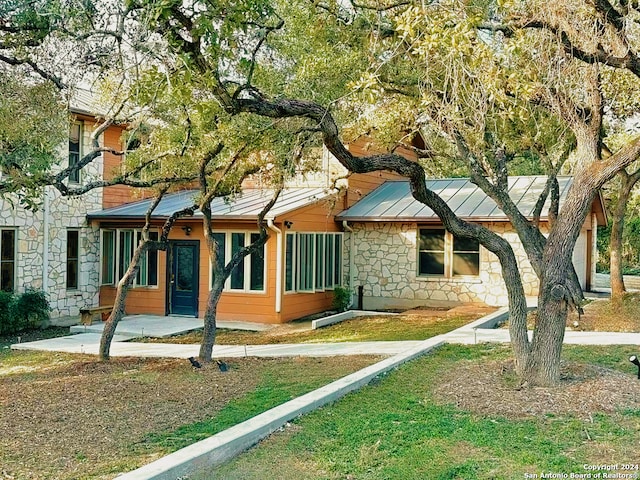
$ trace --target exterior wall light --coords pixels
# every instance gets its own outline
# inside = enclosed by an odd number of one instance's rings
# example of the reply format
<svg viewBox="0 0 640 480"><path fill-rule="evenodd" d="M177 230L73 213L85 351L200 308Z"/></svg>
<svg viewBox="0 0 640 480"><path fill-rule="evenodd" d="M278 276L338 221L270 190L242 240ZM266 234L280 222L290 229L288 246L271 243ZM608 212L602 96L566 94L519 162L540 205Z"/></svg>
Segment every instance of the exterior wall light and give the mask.
<svg viewBox="0 0 640 480"><path fill-rule="evenodd" d="M629 361L635 365L638 366L638 379L640 379L640 361L636 355L633 355L629 357Z"/></svg>

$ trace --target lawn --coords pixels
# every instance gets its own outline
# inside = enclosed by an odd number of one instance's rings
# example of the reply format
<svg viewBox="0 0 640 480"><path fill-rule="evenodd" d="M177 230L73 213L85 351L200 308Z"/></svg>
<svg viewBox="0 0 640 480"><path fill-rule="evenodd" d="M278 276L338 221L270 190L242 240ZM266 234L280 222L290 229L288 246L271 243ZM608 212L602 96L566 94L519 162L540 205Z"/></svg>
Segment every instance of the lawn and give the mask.
<svg viewBox="0 0 640 480"><path fill-rule="evenodd" d="M266 344L377 341L422 340L454 330L492 311L485 308L475 313L467 311L458 313L454 310L426 310L413 313L394 315L375 315L358 317L315 330L302 330L299 323L284 324L262 332L257 332L221 329L217 332L216 343L223 345L249 345ZM187 334L165 339L147 339L152 342L183 343L192 344L201 342L202 332L196 331Z"/></svg>
<svg viewBox="0 0 640 480"><path fill-rule="evenodd" d="M119 358L106 363L98 362L95 357L44 352L14 351L3 348L0 352L0 479L112 479L119 473L136 468L170 452L218 432L266 410L378 361L379 357L368 356L324 358L258 359L235 359L227 361L231 370L223 374L214 365L195 371L186 360ZM7 345L11 340L0 337L0 345ZM41 337L53 333L45 331L36 333Z"/></svg>
<svg viewBox="0 0 640 480"><path fill-rule="evenodd" d="M228 464L195 478L254 479L426 479L433 480L518 479L528 474L586 474L585 464L638 464L640 445L640 385L627 358L637 350L632 347L566 347L563 385L552 388L520 389L514 381L507 359L510 353L508 347L499 345L445 346L433 354L412 362L383 378L329 406L301 418L283 432L274 435ZM474 380L487 371L480 387ZM584 367L584 360L599 366Z"/></svg>

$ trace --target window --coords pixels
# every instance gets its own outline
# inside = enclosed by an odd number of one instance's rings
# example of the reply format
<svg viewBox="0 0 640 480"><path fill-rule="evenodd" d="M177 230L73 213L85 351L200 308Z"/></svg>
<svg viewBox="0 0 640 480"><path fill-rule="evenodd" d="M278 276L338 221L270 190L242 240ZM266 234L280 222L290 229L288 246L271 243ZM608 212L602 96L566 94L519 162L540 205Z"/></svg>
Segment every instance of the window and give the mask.
<svg viewBox="0 0 640 480"><path fill-rule="evenodd" d="M298 288L299 291L314 291L314 285L315 250L314 248L315 238L315 234L302 234L298 234L298 263L299 267Z"/></svg>
<svg viewBox="0 0 640 480"><path fill-rule="evenodd" d="M296 246L296 234L286 234L285 270L285 291L295 291L295 275L296 265L295 258L296 260L295 252L297 251Z"/></svg>
<svg viewBox="0 0 640 480"><path fill-rule="evenodd" d="M69 166L72 166L76 164L80 161L81 156L82 130L82 122L74 122L70 124L69 143ZM69 183L80 183L80 170L75 170L69 176Z"/></svg>
<svg viewBox="0 0 640 480"><path fill-rule="evenodd" d="M134 284L142 286L157 285L158 281L158 272L157 249L150 248L140 260L140 267ZM149 239L152 241L157 241L159 237L157 232L149 232ZM139 245L142 239L142 232L138 231L136 234L136 242L135 246Z"/></svg>
<svg viewBox="0 0 640 480"><path fill-rule="evenodd" d="M142 232L138 229L118 229L114 230L102 230L101 243L101 285L113 285L122 278L128 268L134 253L142 238ZM141 257L139 271L134 282L134 287L141 286L158 286L158 253L156 249L150 249ZM149 232L149 239L156 242L159 237L158 232Z"/></svg>
<svg viewBox="0 0 640 480"><path fill-rule="evenodd" d="M245 266L242 260L232 271L230 277L230 288L233 290L244 290L244 268ZM245 233L231 233L231 255L229 259L245 246Z"/></svg>
<svg viewBox="0 0 640 480"><path fill-rule="evenodd" d="M115 238L116 232L112 230L102 230L101 249L102 254L101 259L101 284L107 285L111 285L115 283Z"/></svg>
<svg viewBox="0 0 640 480"><path fill-rule="evenodd" d="M16 256L15 252L16 248L16 231L12 229L2 229L0 232L0 290L10 292L14 291L15 287L15 278Z"/></svg>
<svg viewBox="0 0 640 480"><path fill-rule="evenodd" d="M453 258L452 267L453 275L470 275L477 276L479 272L480 255L479 254L479 243L477 239L469 238L460 238L453 236Z"/></svg>
<svg viewBox="0 0 640 480"><path fill-rule="evenodd" d="M445 271L445 229L421 229L419 241L419 273L422 275L444 275Z"/></svg>
<svg viewBox="0 0 640 480"><path fill-rule="evenodd" d="M287 233L286 238L285 265L285 291L291 292L296 291L303 292L322 291L342 284L342 233Z"/></svg>
<svg viewBox="0 0 640 480"><path fill-rule="evenodd" d="M66 265L66 289L78 289L79 263L79 230L67 230L67 242Z"/></svg>
<svg viewBox="0 0 640 480"><path fill-rule="evenodd" d="M230 291L240 291L265 292L265 245L262 250L247 256L233 269L225 285L225 290ZM260 237L260 233L250 232L215 232L214 235L218 245L218 256L222 266L227 264L235 253L257 241ZM211 277L213 283L214 272L212 268Z"/></svg>
<svg viewBox="0 0 640 480"><path fill-rule="evenodd" d="M316 244L315 249L317 253L316 255L315 270L315 289L322 291L325 285L324 270L325 265L322 253L324 252L324 245L325 235L318 233L316 236Z"/></svg>
<svg viewBox="0 0 640 480"><path fill-rule="evenodd" d="M451 277L455 276L479 276L480 257L479 250L479 243L476 239L458 238L441 228L424 228L419 230L418 247L418 275Z"/></svg>

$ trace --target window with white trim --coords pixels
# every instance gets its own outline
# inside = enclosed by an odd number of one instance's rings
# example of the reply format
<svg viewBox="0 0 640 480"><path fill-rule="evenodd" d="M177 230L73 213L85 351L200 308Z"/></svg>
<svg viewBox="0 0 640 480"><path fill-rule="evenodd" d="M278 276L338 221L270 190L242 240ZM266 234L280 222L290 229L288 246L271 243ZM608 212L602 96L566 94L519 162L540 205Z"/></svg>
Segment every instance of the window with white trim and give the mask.
<svg viewBox="0 0 640 480"><path fill-rule="evenodd" d="M114 285L123 277L130 264L134 252L143 237L141 229L102 229L101 234L101 285ZM138 273L134 281L133 287L158 286L158 251L150 248L141 258ZM159 239L159 233L153 231L148 233L150 240L155 241Z"/></svg>
<svg viewBox="0 0 640 480"><path fill-rule="evenodd" d="M72 166L76 164L80 161L82 154L82 147L83 125L83 121L75 121L70 124L69 137L69 149L68 158L69 166ZM69 183L80 183L81 178L80 174L80 170L74 170L69 176Z"/></svg>
<svg viewBox="0 0 640 480"><path fill-rule="evenodd" d="M0 229L0 290L9 292L13 292L15 288L16 256L16 229Z"/></svg>
<svg viewBox="0 0 640 480"><path fill-rule="evenodd" d="M287 233L285 243L285 292L308 292L329 290L342 284L342 233L308 233Z"/></svg>
<svg viewBox="0 0 640 480"><path fill-rule="evenodd" d="M74 229L69 229L67 232L66 261L66 288L70 290L74 290L78 288L79 284L78 280L79 278L79 255L80 241L79 231Z"/></svg>
<svg viewBox="0 0 640 480"><path fill-rule="evenodd" d="M480 269L480 248L478 239L457 237L442 228L420 228L418 232L418 276L440 276L445 277L468 276L478 276Z"/></svg>
<svg viewBox="0 0 640 480"><path fill-rule="evenodd" d="M232 270L231 274L225 283L224 291L245 292L265 292L266 254L266 244L261 251L248 255ZM260 239L260 234L256 232L214 232L214 238L218 245L217 256L222 266L227 264L235 253L241 249L248 246ZM212 265L211 274L211 282L213 284L214 274Z"/></svg>

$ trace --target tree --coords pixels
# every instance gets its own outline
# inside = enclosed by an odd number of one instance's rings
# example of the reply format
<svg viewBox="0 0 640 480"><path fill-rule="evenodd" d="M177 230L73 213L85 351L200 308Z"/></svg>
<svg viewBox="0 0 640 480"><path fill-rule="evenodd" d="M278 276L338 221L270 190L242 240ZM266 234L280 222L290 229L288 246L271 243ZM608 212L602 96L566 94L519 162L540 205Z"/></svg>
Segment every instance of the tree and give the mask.
<svg viewBox="0 0 640 480"><path fill-rule="evenodd" d="M116 26L130 25L143 42L124 42L128 29L113 28L110 36L117 46L134 45L138 51L154 51L159 74L181 73L196 95L216 100L218 109L200 112L215 124L218 117L229 123L263 118L273 122L269 131L305 136L307 145L317 134L329 151L345 166L356 173L387 169L409 177L414 197L434 209L446 228L457 236L476 238L500 259L510 304L510 331L518 372L524 381L537 384L557 383L567 311L579 307L583 297L571 261L572 251L591 204L599 188L639 157L640 139L630 139L605 158L602 154L604 139L604 111L614 99L610 92L615 84L624 83L635 95L639 73L637 10L626 3L560 1L550 10L546 1L531 0L524 2L400 2L396 4L279 2L271 0L211 4L131 0L115 8L122 19ZM527 337L525 299L515 258L508 242L488 230L455 217L444 201L426 188L424 167L393 153L361 157L352 156L340 138L338 124L348 119L355 128L374 124L391 146L417 132L431 132L434 138L421 153L426 161L454 156L467 164L473 180L498 203L516 228L540 282L538 319L531 342ZM540 209L547 195L557 205L555 176L567 161L575 172L572 188L544 235L536 218L532 223L517 210L506 192L507 174L523 151L529 159L539 159L550 178Z"/></svg>
<svg viewBox="0 0 640 480"><path fill-rule="evenodd" d="M623 236L627 207L634 187L640 179L640 169L636 170L632 173L628 173L626 169L622 169L618 175L620 179L620 186L617 192L617 198L614 205L612 213L612 220L610 232L610 270L611 296L612 300L617 301L621 299L626 291L623 276Z"/></svg>
<svg viewBox="0 0 640 480"><path fill-rule="evenodd" d="M262 84L255 73L281 69L293 80L299 72L278 55L276 37L286 34L286 8L265 2L253 3L242 19L229 15L218 25L219 11L176 4L137 4L153 12L150 27L165 37L170 47L201 79L229 115L253 114L276 119L300 118L309 120L309 129L317 129L330 152L351 171L392 170L410 179L414 197L430 206L440 216L446 228L459 237L475 237L501 260L510 303L510 330L519 374L530 383L547 384L559 381L560 354L568 309L579 308L582 298L571 260L574 245L592 202L600 187L639 156L640 138L632 139L607 158L602 157L603 111L606 105L605 75L640 76L640 60L636 54L635 11L625 5L615 7L607 2L584 3L577 12L572 2L558 4L551 12L543 1L472 4L449 2L445 7L440 4L352 5L317 5L328 13L313 13L317 21L359 31L363 53L373 64L372 71L362 76L359 89L375 97L377 113L392 111L395 102L409 107L406 121L417 131L425 122L445 139L470 166L473 180L503 208L518 232L540 281L538 319L532 341L527 339L523 291L513 253L507 243L484 228L457 219L443 201L425 187L423 167L394 154L355 157L342 145L331 111L314 100L300 100L283 95L271 96L274 86ZM567 156L568 146L573 145L570 157L574 170L573 185L546 238L537 226L519 213L505 191L509 163L514 151L523 150L523 141L545 148L539 150L548 161L551 175L548 192L554 193L553 176ZM540 121L547 138L531 137ZM561 134L562 142L553 146L553 132ZM248 8L225 5L225 13ZM242 37L241 45L228 40Z"/></svg>
<svg viewBox="0 0 640 480"><path fill-rule="evenodd" d="M170 185L161 187L155 196L145 216L145 224L142 230L140 241L134 251L126 271L118 283L113 308L105 324L101 337L98 354L101 360L109 360L111 344L118 324L125 314L125 305L127 294L138 274L143 256L153 250L166 250L168 245L168 236L175 221L183 216L193 214L197 206L195 205L174 213L165 221L158 241L152 241L149 234L152 224L152 214L157 207L168 190Z"/></svg>

